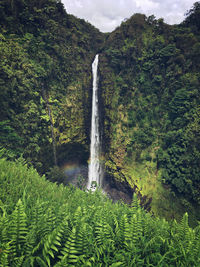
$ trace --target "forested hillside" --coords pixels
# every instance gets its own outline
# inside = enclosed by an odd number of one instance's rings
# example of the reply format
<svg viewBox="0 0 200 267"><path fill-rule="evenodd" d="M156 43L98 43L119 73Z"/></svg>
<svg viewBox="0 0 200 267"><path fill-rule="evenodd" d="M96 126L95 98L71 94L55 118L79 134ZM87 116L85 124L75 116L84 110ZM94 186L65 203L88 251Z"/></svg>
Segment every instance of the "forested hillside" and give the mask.
<svg viewBox="0 0 200 267"><path fill-rule="evenodd" d="M135 14L108 36L102 53L100 65L100 81L102 93L102 102L104 106L104 112L103 116L106 159L106 167L110 175L120 180L127 180L133 188L136 184L143 194L153 198L152 205L154 212L158 214L164 214L168 217L175 217L178 210L191 209L190 203L197 208L198 213L200 201L200 77L200 4L196 3L188 13L184 22L179 25L166 25L162 19L156 20L154 16L147 17L141 14Z"/></svg>
<svg viewBox="0 0 200 267"><path fill-rule="evenodd" d="M1 108L0 121L0 130L1 136L0 145L7 148L10 152L10 157L15 157L21 153L28 162L35 166L42 174L56 163L62 162L63 158L83 160L88 159L91 99L91 64L96 53L102 43L102 35L96 28L82 20L67 14L62 3L56 0L29 1L20 0L14 1L0 0L0 87L0 104Z"/></svg>

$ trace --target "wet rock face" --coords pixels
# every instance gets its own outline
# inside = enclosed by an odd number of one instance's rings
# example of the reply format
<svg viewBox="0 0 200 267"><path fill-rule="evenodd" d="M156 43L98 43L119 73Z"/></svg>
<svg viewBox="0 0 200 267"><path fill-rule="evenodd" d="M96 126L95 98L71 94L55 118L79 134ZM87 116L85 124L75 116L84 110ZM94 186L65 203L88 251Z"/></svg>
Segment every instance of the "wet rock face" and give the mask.
<svg viewBox="0 0 200 267"><path fill-rule="evenodd" d="M131 204L132 198L134 192L132 188L126 183L128 182L122 182L116 181L113 177L106 175L105 176L103 185L103 189L107 194L113 201L117 201L121 200L128 204Z"/></svg>
<svg viewBox="0 0 200 267"><path fill-rule="evenodd" d="M140 201L140 205L147 211L149 211L151 210L151 206L152 198L150 198L146 196L142 196L141 192L138 190L137 186L134 186L132 189L126 181L121 181L123 182L118 181L111 176L107 175L108 176L105 175L103 186L103 190L107 193L108 197L109 197L115 202L120 200L127 204L131 205L133 194L136 193Z"/></svg>

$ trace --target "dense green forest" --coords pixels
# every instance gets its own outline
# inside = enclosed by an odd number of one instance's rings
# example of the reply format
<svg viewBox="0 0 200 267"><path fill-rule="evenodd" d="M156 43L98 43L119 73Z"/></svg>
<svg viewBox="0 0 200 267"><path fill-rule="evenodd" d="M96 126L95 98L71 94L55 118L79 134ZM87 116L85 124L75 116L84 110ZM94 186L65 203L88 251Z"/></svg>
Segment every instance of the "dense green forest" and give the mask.
<svg viewBox="0 0 200 267"><path fill-rule="evenodd" d="M155 218L141 209L136 196L133 199L131 208L121 202L115 204L98 190L94 193L86 192L74 187L59 185L50 182L44 177L40 177L32 167L28 169L23 160L14 163L4 159L0 159L0 193L1 197L0 208L0 266L28 266L49 266L53 267L78 266L110 266L114 267L121 266L128 267L135 266L172 266L183 267L187 266L196 267L200 266L200 225L193 229L188 226L188 216L186 212L179 225L176 221L169 223L164 219Z"/></svg>
<svg viewBox="0 0 200 267"><path fill-rule="evenodd" d="M88 157L89 131L90 126L91 78L91 64L96 51L101 45L103 41L103 35L96 28L82 20L67 14L62 3L54 0L37 1L20 0L14 1L0 0L0 56L1 60L0 64L0 101L1 109L0 120L1 146L6 147L11 153L15 157L21 154L42 173L47 172L51 166L65 158L74 158L81 160ZM79 150L76 149L76 144L79 144Z"/></svg>
<svg viewBox="0 0 200 267"><path fill-rule="evenodd" d="M135 14L110 33L103 33L87 22L67 13L60 0L0 0L0 145L2 157L7 159L1 160L0 173L0 266L67 266L73 263L77 266L199 266L199 227L196 227L200 218L200 2L196 2L187 13L184 21L178 25L168 25L162 20L140 14ZM101 123L106 181L116 181L115 187L120 182L125 182L140 198L149 202L152 213L148 214L139 208L135 196L131 208L122 203L113 204L99 192L88 194L72 187L53 184L38 175L34 169L41 175L45 174L51 181L64 182L62 167L67 163L87 166L89 155L92 93L92 80L91 65L97 52L99 55L99 88Z"/></svg>
<svg viewBox="0 0 200 267"><path fill-rule="evenodd" d="M143 194L153 198L152 203L153 211L157 214L173 217L184 209L196 209L193 213L199 214L200 196L200 76L200 3L195 3L188 13L184 22L179 25L166 25L162 19L156 20L154 16L147 17L141 14L135 14L109 35L105 42L100 64L100 81L102 94L104 133L105 139L106 167L110 175L120 180L127 180L133 188L136 184Z"/></svg>

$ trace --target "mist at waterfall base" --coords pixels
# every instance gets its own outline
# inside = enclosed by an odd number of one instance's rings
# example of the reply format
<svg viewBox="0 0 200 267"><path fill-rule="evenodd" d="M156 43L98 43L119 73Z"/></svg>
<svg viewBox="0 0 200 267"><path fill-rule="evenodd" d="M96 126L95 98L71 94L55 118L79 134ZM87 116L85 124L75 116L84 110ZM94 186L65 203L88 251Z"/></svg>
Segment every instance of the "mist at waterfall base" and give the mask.
<svg viewBox="0 0 200 267"><path fill-rule="evenodd" d="M90 162L89 160L88 165L84 165L77 162L68 162L64 164L61 168L63 171L65 175L65 181L62 182L67 185L69 185L70 184L83 190L87 190L88 182L88 173ZM123 200L125 203L130 204L132 200L133 191L128 186L128 185L122 182L118 182L116 181L106 173L104 173L104 177L103 182L101 186L101 188L106 195L115 202L116 201ZM101 158L100 159L101 164L103 164L105 159ZM97 188L92 188L92 191L96 189Z"/></svg>
<svg viewBox="0 0 200 267"><path fill-rule="evenodd" d="M66 179L65 183L67 184L71 184L80 188L83 189L86 187L87 176L88 172L88 166L86 165L80 165L79 163L75 162L66 162L62 167L63 172L66 177Z"/></svg>

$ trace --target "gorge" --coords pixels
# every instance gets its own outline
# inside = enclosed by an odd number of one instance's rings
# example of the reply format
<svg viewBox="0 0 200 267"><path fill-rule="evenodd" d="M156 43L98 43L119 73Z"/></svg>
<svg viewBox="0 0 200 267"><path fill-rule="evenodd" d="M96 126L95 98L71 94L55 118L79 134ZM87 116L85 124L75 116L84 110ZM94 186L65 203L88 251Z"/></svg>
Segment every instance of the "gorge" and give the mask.
<svg viewBox="0 0 200 267"><path fill-rule="evenodd" d="M21 154L29 166L34 166L40 174L46 174L48 179L63 183L62 168L55 168L55 161L59 167L72 165L75 170L85 169L90 156L90 137L97 138L91 133L92 123L92 79L91 66L96 54L100 54L98 65L98 103L101 116L100 125L105 165L105 181L113 186L130 188L148 199L152 198L151 207L153 214L169 219L180 219L186 210L190 213L191 224L195 224L199 219L200 187L199 183L200 149L200 120L199 67L200 69L199 5L194 6L181 25L168 25L162 20L136 13L112 32L104 34L90 24L67 13L60 1L47 0L34 2L18 0L18 1L2 1L0 8L1 42L0 46L1 66L0 87L1 85L0 98L1 111L0 118L0 146L6 149L7 158L16 160ZM94 174L89 174L91 183L95 177L97 184L101 184Z"/></svg>

